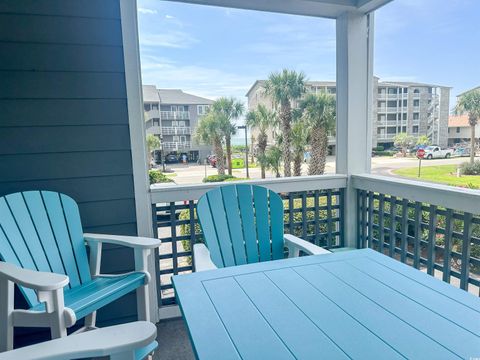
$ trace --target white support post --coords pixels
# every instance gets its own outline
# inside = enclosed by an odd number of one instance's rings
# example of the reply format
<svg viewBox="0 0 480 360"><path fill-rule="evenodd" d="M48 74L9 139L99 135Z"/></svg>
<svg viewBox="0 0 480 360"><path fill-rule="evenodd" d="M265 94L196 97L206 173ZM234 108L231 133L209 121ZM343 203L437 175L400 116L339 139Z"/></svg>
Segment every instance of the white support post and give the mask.
<svg viewBox="0 0 480 360"><path fill-rule="evenodd" d="M137 227L138 236L151 237L157 236L153 231L152 215L150 195L150 186L148 174L148 166L146 140L146 133L144 117L139 46L137 14L137 0L120 0L121 19L127 98L132 159L135 199ZM151 322L158 322L158 314L156 281L151 281L149 288ZM152 276L156 276L155 271L154 256L149 256L148 269Z"/></svg>
<svg viewBox="0 0 480 360"><path fill-rule="evenodd" d="M13 323L14 299L14 283L3 277L0 281L0 353L6 351L13 349L13 338L14 334Z"/></svg>
<svg viewBox="0 0 480 360"><path fill-rule="evenodd" d="M337 63L337 115L336 148L336 172L350 176L354 174L369 173L371 168L372 132L371 116L373 71L373 14L366 14L359 12L346 12L337 18L336 23ZM357 239L357 208L356 193L349 178L345 195L345 226L344 230L345 240L345 246L356 247Z"/></svg>

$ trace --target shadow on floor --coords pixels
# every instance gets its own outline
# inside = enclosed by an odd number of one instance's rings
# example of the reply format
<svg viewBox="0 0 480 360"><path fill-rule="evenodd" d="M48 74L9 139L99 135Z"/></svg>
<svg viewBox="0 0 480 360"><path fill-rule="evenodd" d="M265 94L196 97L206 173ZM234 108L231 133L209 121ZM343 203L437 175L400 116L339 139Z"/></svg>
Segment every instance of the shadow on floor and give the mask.
<svg viewBox="0 0 480 360"><path fill-rule="evenodd" d="M182 318L178 318L176 319L162 320L157 325L157 340L159 344L158 348L154 356L154 360L191 360L195 359L192 349L187 329Z"/></svg>

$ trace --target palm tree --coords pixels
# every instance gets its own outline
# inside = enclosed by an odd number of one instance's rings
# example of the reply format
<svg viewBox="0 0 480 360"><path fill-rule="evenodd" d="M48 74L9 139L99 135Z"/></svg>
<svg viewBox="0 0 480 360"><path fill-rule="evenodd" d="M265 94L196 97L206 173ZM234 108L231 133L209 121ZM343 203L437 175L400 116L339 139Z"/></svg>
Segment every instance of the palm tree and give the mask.
<svg viewBox="0 0 480 360"><path fill-rule="evenodd" d="M266 167L274 172L277 178L281 177L280 176L280 172L282 155L282 151L278 146L274 145L275 146L272 146L266 151L265 156Z"/></svg>
<svg viewBox="0 0 480 360"><path fill-rule="evenodd" d="M152 134L147 134L146 139L147 148L148 152L148 166L151 167L152 159L152 152L155 150L160 149L161 145L160 139L156 136Z"/></svg>
<svg viewBox="0 0 480 360"><path fill-rule="evenodd" d="M471 130L471 141L470 162L473 166L475 155L476 139L475 128L477 124L480 117L480 90L476 89L465 93L459 98L455 111L458 115L459 114L467 113Z"/></svg>
<svg viewBox="0 0 480 360"><path fill-rule="evenodd" d="M281 123L283 137L282 152L284 163L284 176L291 176L291 132L292 110L292 102L300 98L305 92L305 76L302 72L298 73L295 71L285 69L281 72L275 72L270 74L268 79L264 85L264 91L266 95L271 97L273 101L279 108L279 119Z"/></svg>
<svg viewBox="0 0 480 360"><path fill-rule="evenodd" d="M236 121L244 112L244 104L236 99L232 98L221 97L212 104L210 112L216 113L220 119L221 123L220 127L224 134L225 138L226 153L228 172L229 175L232 175L231 156L231 138L236 132Z"/></svg>
<svg viewBox="0 0 480 360"><path fill-rule="evenodd" d="M265 170L266 166L265 157L265 152L266 150L268 137L267 132L269 128L273 125L276 117L275 113L267 109L264 105L260 104L257 109L249 112L246 116L246 125L252 129L258 130L258 134L256 140L258 148L257 159L260 165L261 169L261 178L264 179L265 177Z"/></svg>
<svg viewBox="0 0 480 360"><path fill-rule="evenodd" d="M301 119L294 122L292 128L292 139L293 161L293 176L301 176L301 167L304 159L304 155L307 145L309 141L309 130L305 123Z"/></svg>
<svg viewBox="0 0 480 360"><path fill-rule="evenodd" d="M214 112L210 111L205 115L201 118L195 132L195 138L201 143L208 144L213 146L213 150L216 156L216 163L217 171L219 175L225 175L225 167L224 160L223 145L224 133L222 129L222 123L223 119Z"/></svg>
<svg viewBox="0 0 480 360"><path fill-rule="evenodd" d="M308 94L299 106L302 111L302 117L308 128L310 133L311 153L309 168L309 175L320 175L324 173L328 146L328 132L332 130L335 125L336 111L335 98L331 95L324 92L319 94Z"/></svg>

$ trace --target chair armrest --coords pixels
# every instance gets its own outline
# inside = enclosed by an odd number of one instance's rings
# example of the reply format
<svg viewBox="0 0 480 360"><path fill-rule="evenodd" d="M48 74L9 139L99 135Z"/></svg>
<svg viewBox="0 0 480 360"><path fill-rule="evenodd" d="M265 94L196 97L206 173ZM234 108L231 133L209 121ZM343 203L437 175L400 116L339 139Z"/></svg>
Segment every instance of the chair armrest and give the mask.
<svg viewBox="0 0 480 360"><path fill-rule="evenodd" d="M294 255L298 257L298 251L302 251L308 254L312 255L327 254L331 252L309 242L290 234L284 234L284 238L285 244L289 249L289 250L293 249L296 254Z"/></svg>
<svg viewBox="0 0 480 360"><path fill-rule="evenodd" d="M65 275L47 272L43 272L26 269L24 269L12 264L4 262L0 262L0 279L3 278L13 282L13 283L38 291L51 291L60 289L66 286L69 282L69 277Z"/></svg>
<svg viewBox="0 0 480 360"><path fill-rule="evenodd" d="M161 241L159 239L143 237L128 236L110 235L100 234L84 233L84 239L88 242L96 242L114 244L133 248L144 249L151 249L159 247L161 245Z"/></svg>
<svg viewBox="0 0 480 360"><path fill-rule="evenodd" d="M133 359L136 354L135 350L146 347L151 351L155 349L156 328L154 324L144 321L138 321L136 322L101 328L29 346L6 352L0 354L1 360L28 359L36 360L45 359L57 359L86 358L115 355L119 358Z"/></svg>
<svg viewBox="0 0 480 360"><path fill-rule="evenodd" d="M196 272L217 269L217 266L212 262L208 248L203 244L194 244L193 251L194 267Z"/></svg>

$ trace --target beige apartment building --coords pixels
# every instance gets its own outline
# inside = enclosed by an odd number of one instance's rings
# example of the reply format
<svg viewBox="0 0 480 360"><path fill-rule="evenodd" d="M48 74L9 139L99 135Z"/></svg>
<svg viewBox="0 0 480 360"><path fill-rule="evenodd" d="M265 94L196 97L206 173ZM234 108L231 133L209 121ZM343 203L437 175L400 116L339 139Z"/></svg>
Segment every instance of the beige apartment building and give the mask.
<svg viewBox="0 0 480 360"><path fill-rule="evenodd" d="M450 87L438 85L412 82L390 82L380 81L378 77L374 77L372 97L373 101L372 108L372 145L389 147L393 146L393 139L399 133L405 132L415 137L425 135L429 137L432 143L441 146L447 146L448 140L448 128ZM274 105L270 98L265 95L263 89L264 80L257 80L248 91L246 95L248 99L248 110L255 109L258 104L263 104L273 110ZM313 93L325 92L336 95L336 83L331 81L307 81L307 91ZM329 140L329 145L334 148L335 140L333 133ZM269 143L273 143L273 136L269 135Z"/></svg>

